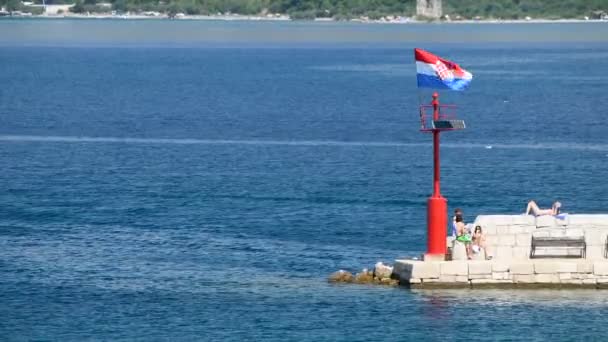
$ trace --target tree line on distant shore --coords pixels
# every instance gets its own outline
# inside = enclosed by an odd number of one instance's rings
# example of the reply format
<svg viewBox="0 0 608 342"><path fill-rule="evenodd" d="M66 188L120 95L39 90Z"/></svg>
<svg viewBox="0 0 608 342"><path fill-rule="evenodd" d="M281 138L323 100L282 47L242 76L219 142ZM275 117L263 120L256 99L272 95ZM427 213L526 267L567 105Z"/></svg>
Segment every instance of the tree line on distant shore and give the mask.
<svg viewBox="0 0 608 342"><path fill-rule="evenodd" d="M416 0L46 0L47 4L63 4L76 3L70 11L78 13L104 13L110 11L140 13L138 12L182 13L190 15L212 15L219 14L264 15L280 13L288 15L293 19L306 19L323 18L346 19L365 17L376 19L390 15L409 17L415 16L416 8ZM608 11L608 0L443 0L443 13L453 18L460 17L464 19L480 18L511 19L522 19L527 17L555 19L560 18L580 18L593 15L597 11ZM13 10L21 6L20 0L0 0L0 6ZM100 5L100 3L110 1L111 6L107 4ZM43 0L34 0L39 4Z"/></svg>

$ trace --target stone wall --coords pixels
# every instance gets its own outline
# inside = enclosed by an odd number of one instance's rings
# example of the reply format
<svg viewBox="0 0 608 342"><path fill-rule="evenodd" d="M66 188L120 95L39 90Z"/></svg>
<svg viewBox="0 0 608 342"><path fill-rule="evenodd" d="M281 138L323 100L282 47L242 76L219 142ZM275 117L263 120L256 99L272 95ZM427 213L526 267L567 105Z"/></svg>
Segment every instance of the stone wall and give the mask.
<svg viewBox="0 0 608 342"><path fill-rule="evenodd" d="M549 215L535 217L531 215L481 215L476 218L473 226L480 225L485 235L489 253L494 259L503 260L529 260L532 237L542 237L546 236L559 237L584 237L586 244L586 259L604 259L606 240L608 233L608 215L604 214L576 214L574 215L566 215L564 219L558 219ZM538 250L536 255L541 256L545 253L554 255L567 254L568 250L557 249L553 250Z"/></svg>
<svg viewBox="0 0 608 342"><path fill-rule="evenodd" d="M481 215L476 218L473 226L481 226L486 237L489 253L493 256L492 260L421 261L413 260L396 260L392 277L399 279L400 283L414 287L464 287L487 286L531 286L608 288L608 263L606 247L608 232L608 215L578 215L567 215L560 219L553 216L511 215ZM536 258L530 259L531 242L533 237L583 237L586 243L586 258L560 258L559 256L567 257L572 248L547 247L535 250ZM558 256L558 258L542 258L543 255ZM573 252L581 252L575 248ZM456 253L462 257L463 253Z"/></svg>
<svg viewBox="0 0 608 342"><path fill-rule="evenodd" d="M608 260L587 260L583 259L573 260L558 260L538 259L536 260L518 261L514 260L509 262L496 260L486 261L431 261L397 260L394 266L393 277L397 278L402 285L421 288L430 287L470 287L505 286L510 287L517 286L576 287L608 288Z"/></svg>

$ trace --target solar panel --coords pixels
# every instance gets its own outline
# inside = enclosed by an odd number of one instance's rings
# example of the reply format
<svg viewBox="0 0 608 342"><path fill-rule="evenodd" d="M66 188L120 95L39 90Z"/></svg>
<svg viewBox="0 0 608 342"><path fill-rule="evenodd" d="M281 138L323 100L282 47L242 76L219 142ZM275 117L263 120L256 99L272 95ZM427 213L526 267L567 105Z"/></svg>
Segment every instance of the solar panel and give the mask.
<svg viewBox="0 0 608 342"><path fill-rule="evenodd" d="M436 120L432 121L433 127L433 129L462 129L466 128L464 120L459 120L453 119L455 120Z"/></svg>

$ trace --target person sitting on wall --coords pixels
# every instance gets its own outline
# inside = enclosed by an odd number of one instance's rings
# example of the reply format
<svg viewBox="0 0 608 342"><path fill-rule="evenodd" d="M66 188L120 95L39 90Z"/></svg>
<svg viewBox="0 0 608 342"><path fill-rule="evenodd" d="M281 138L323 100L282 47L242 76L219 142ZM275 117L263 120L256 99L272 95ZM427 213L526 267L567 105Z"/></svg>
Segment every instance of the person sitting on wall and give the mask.
<svg viewBox="0 0 608 342"><path fill-rule="evenodd" d="M553 203L551 209L542 209L537 205L535 201L532 200L528 202L526 210L525 215L529 215L531 213L535 216L547 215L551 215L556 216L560 214L561 204L561 203L557 201Z"/></svg>
<svg viewBox="0 0 608 342"><path fill-rule="evenodd" d="M492 259L492 257L489 252L487 248L487 245L485 240L485 236L482 232L482 230L481 226L475 226L474 231L472 238L472 244L471 248L473 253L476 254L480 253L483 251L485 254L485 258L488 260Z"/></svg>
<svg viewBox="0 0 608 342"><path fill-rule="evenodd" d="M458 234L457 231L457 226L456 217L459 216L463 217L463 213L461 209L460 208L456 208L454 211L454 214L452 222L452 233L451 235L455 238L456 238Z"/></svg>
<svg viewBox="0 0 608 342"><path fill-rule="evenodd" d="M469 260L472 259L471 247L471 243L472 239L464 223L461 215L457 215L455 219L456 223L457 234L456 241L464 244L466 249L467 257Z"/></svg>

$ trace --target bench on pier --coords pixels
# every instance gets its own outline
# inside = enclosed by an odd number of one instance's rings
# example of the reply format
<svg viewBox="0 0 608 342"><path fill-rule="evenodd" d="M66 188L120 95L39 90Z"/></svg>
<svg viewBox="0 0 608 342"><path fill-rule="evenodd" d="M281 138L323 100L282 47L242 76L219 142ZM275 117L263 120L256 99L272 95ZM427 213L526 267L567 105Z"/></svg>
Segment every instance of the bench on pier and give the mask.
<svg viewBox="0 0 608 342"><path fill-rule="evenodd" d="M558 258L586 258L586 245L584 236L576 237L534 237L533 235L530 252L530 258L549 258L553 257ZM536 255L536 248L541 248L545 249L543 255ZM553 252L556 250L566 250L566 254L558 254ZM578 252L575 254L571 254L570 251Z"/></svg>

